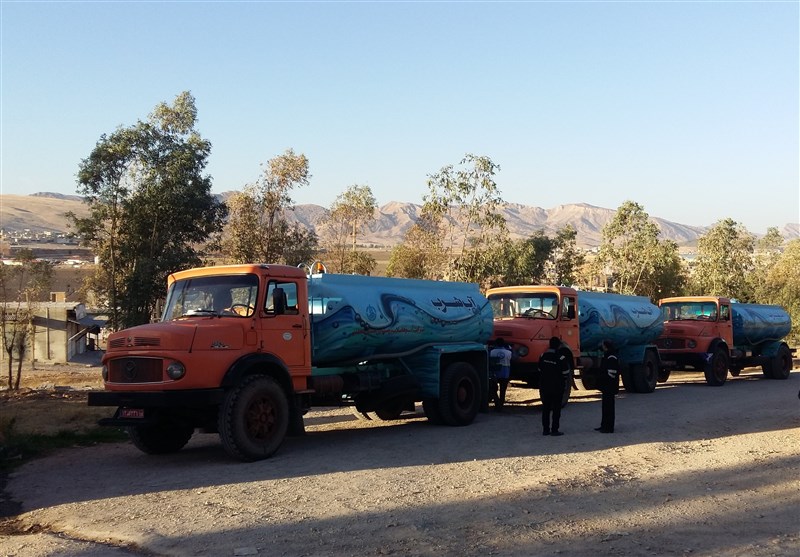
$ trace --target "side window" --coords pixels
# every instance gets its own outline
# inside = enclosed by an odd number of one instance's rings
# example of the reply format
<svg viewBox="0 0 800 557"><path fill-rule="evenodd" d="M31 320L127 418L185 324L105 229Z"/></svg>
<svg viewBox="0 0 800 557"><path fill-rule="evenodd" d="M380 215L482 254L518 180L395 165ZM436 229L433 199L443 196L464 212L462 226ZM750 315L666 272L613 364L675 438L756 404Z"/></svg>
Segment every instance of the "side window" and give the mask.
<svg viewBox="0 0 800 557"><path fill-rule="evenodd" d="M575 303L575 299L570 297L564 297L562 300L562 309L561 318L564 320L570 320L575 318L576 314Z"/></svg>
<svg viewBox="0 0 800 557"><path fill-rule="evenodd" d="M730 309L729 306L723 305L724 306L720 306L720 316L722 321L726 321L729 320L729 313Z"/></svg>
<svg viewBox="0 0 800 557"><path fill-rule="evenodd" d="M298 293L297 284L293 282L288 282L270 281L265 302L265 309L266 313L274 315L279 314L298 314ZM275 305L276 299L276 294L282 298L282 303L278 299L278 306Z"/></svg>

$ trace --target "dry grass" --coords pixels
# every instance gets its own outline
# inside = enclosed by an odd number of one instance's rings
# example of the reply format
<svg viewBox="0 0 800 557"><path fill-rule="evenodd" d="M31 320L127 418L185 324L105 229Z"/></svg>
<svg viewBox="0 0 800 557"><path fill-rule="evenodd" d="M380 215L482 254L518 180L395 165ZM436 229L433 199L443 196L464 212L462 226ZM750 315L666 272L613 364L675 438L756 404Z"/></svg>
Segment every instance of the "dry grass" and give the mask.
<svg viewBox="0 0 800 557"><path fill-rule="evenodd" d="M38 365L36 370L27 365L23 367L19 391L9 390L7 384L7 362L3 360L3 386L0 392L0 444L4 443L6 437L11 433L15 435L54 435L61 432L84 433L95 429L97 419L108 414L108 408L88 408L87 403L87 394L90 389L102 389L102 384L99 367L78 366Z"/></svg>

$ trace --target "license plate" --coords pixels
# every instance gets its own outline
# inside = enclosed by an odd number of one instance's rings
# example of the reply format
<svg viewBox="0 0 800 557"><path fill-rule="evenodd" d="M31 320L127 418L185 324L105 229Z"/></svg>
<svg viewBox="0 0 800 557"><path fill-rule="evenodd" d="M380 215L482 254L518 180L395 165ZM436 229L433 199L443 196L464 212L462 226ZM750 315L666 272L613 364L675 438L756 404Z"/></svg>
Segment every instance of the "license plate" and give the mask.
<svg viewBox="0 0 800 557"><path fill-rule="evenodd" d="M128 408L120 408L120 418L144 419L144 409Z"/></svg>

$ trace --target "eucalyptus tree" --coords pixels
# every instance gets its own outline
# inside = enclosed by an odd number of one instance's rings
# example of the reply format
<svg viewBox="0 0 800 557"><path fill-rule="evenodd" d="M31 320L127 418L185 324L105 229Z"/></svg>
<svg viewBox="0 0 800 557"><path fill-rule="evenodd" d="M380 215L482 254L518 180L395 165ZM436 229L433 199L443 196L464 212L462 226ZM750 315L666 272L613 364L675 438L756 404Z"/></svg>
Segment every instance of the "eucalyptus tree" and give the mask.
<svg viewBox="0 0 800 557"><path fill-rule="evenodd" d="M754 300L759 301L769 299L771 294L771 289L768 284L767 278L771 270L777 263L781 257L785 240L776 227L770 227L764 236L756 240L753 258L753 271L747 275L748 281L751 286Z"/></svg>
<svg viewBox="0 0 800 557"><path fill-rule="evenodd" d="M747 277L755 268L753 257L755 246L755 238L744 226L729 218L716 222L708 232L699 238L696 258L691 281L691 290L697 295L728 296L744 302L753 300L753 288Z"/></svg>
<svg viewBox="0 0 800 557"><path fill-rule="evenodd" d="M354 184L338 195L331 207L328 215L320 226L322 243L327 250L332 267L339 272L348 273L369 274L376 266L375 259L367 253L357 250L357 239L358 233L375 220L375 212L377 208L377 203L370 186Z"/></svg>
<svg viewBox="0 0 800 557"><path fill-rule="evenodd" d="M795 346L800 342L800 272L800 239L795 239L788 242L776 261L769 269L766 275L762 292L763 297L758 299L761 303L781 305L789 312L792 322L792 339Z"/></svg>
<svg viewBox="0 0 800 557"><path fill-rule="evenodd" d="M108 304L111 326L117 329L150 321L158 299L162 296L167 274L202 262L203 246L220 233L226 209L211 193L211 178L204 173L211 146L195 129L197 115L195 100L189 92L182 92L171 105L159 103L147 120L102 136L88 157L79 164L78 189L89 209L88 217L70 216L83 244L92 248L100 260L94 276L89 279L89 287Z"/></svg>
<svg viewBox="0 0 800 557"><path fill-rule="evenodd" d="M450 164L428 178L429 193L423 197L422 215L437 231L430 246L431 254L441 255L437 268L429 278L441 278L482 283L490 276L497 273L497 267L508 235L505 220L500 211L503 201L494 178L500 168L489 157L466 154L457 168Z"/></svg>
<svg viewBox="0 0 800 557"><path fill-rule="evenodd" d="M442 266L444 255L441 245L441 239L438 234L438 225L427 215L423 213L408 230L403 241L392 249L389 262L386 271L386 276L395 277L426 279L435 279L440 278L437 274Z"/></svg>
<svg viewBox="0 0 800 557"><path fill-rule="evenodd" d="M572 225L568 225L558 230L552 244L552 248L545 265L545 280L551 284L560 285L572 285L576 283L579 269L584 265L586 257L582 250L577 247L577 231Z"/></svg>
<svg viewBox="0 0 800 557"><path fill-rule="evenodd" d="M611 275L613 291L623 294L645 295L655 299L666 290L672 292L681 288L682 275L677 246L672 240L659 240L659 229L640 205L632 201L626 201L617 210L614 216L603 228L603 237L598 256L593 263L596 273L604 276ZM672 281L667 287L661 282L666 280Z"/></svg>
<svg viewBox="0 0 800 557"><path fill-rule="evenodd" d="M535 232L530 238L510 241L506 245L503 257L502 273L495 282L498 285L518 285L541 284L545 279L547 265L555 247L555 241L541 230Z"/></svg>
<svg viewBox="0 0 800 557"><path fill-rule="evenodd" d="M295 206L291 194L294 189L308 185L310 179L308 158L304 155L295 153L292 149L287 149L284 153L269 160L257 180L231 196L227 202L229 214L222 241L223 250L227 257L235 262L262 262L296 264L309 260L317 250L317 238L313 231L307 230L288 221L287 214Z"/></svg>

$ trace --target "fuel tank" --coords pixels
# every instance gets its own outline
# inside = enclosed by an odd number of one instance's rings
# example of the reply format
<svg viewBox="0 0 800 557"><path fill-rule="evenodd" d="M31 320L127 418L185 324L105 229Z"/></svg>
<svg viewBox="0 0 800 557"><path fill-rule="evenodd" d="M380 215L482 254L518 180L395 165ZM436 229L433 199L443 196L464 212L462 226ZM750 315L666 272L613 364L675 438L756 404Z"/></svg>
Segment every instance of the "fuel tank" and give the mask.
<svg viewBox="0 0 800 557"><path fill-rule="evenodd" d="M764 342L780 340L790 333L791 327L791 317L781 306L756 304L732 303L730 307L732 316L733 340L735 346L748 345L757 345Z"/></svg>
<svg viewBox="0 0 800 557"><path fill-rule="evenodd" d="M626 346L641 346L652 344L663 330L664 325L659 307L651 303L648 297L580 291L578 295L578 305L581 351L583 352L596 350L602 340L609 339L619 348Z"/></svg>
<svg viewBox="0 0 800 557"><path fill-rule="evenodd" d="M352 363L373 358L395 356L411 353L430 345L486 343L492 334L493 318L491 306L475 284L453 282L332 274L311 275L308 280L312 338L312 366L333 366Z"/></svg>

